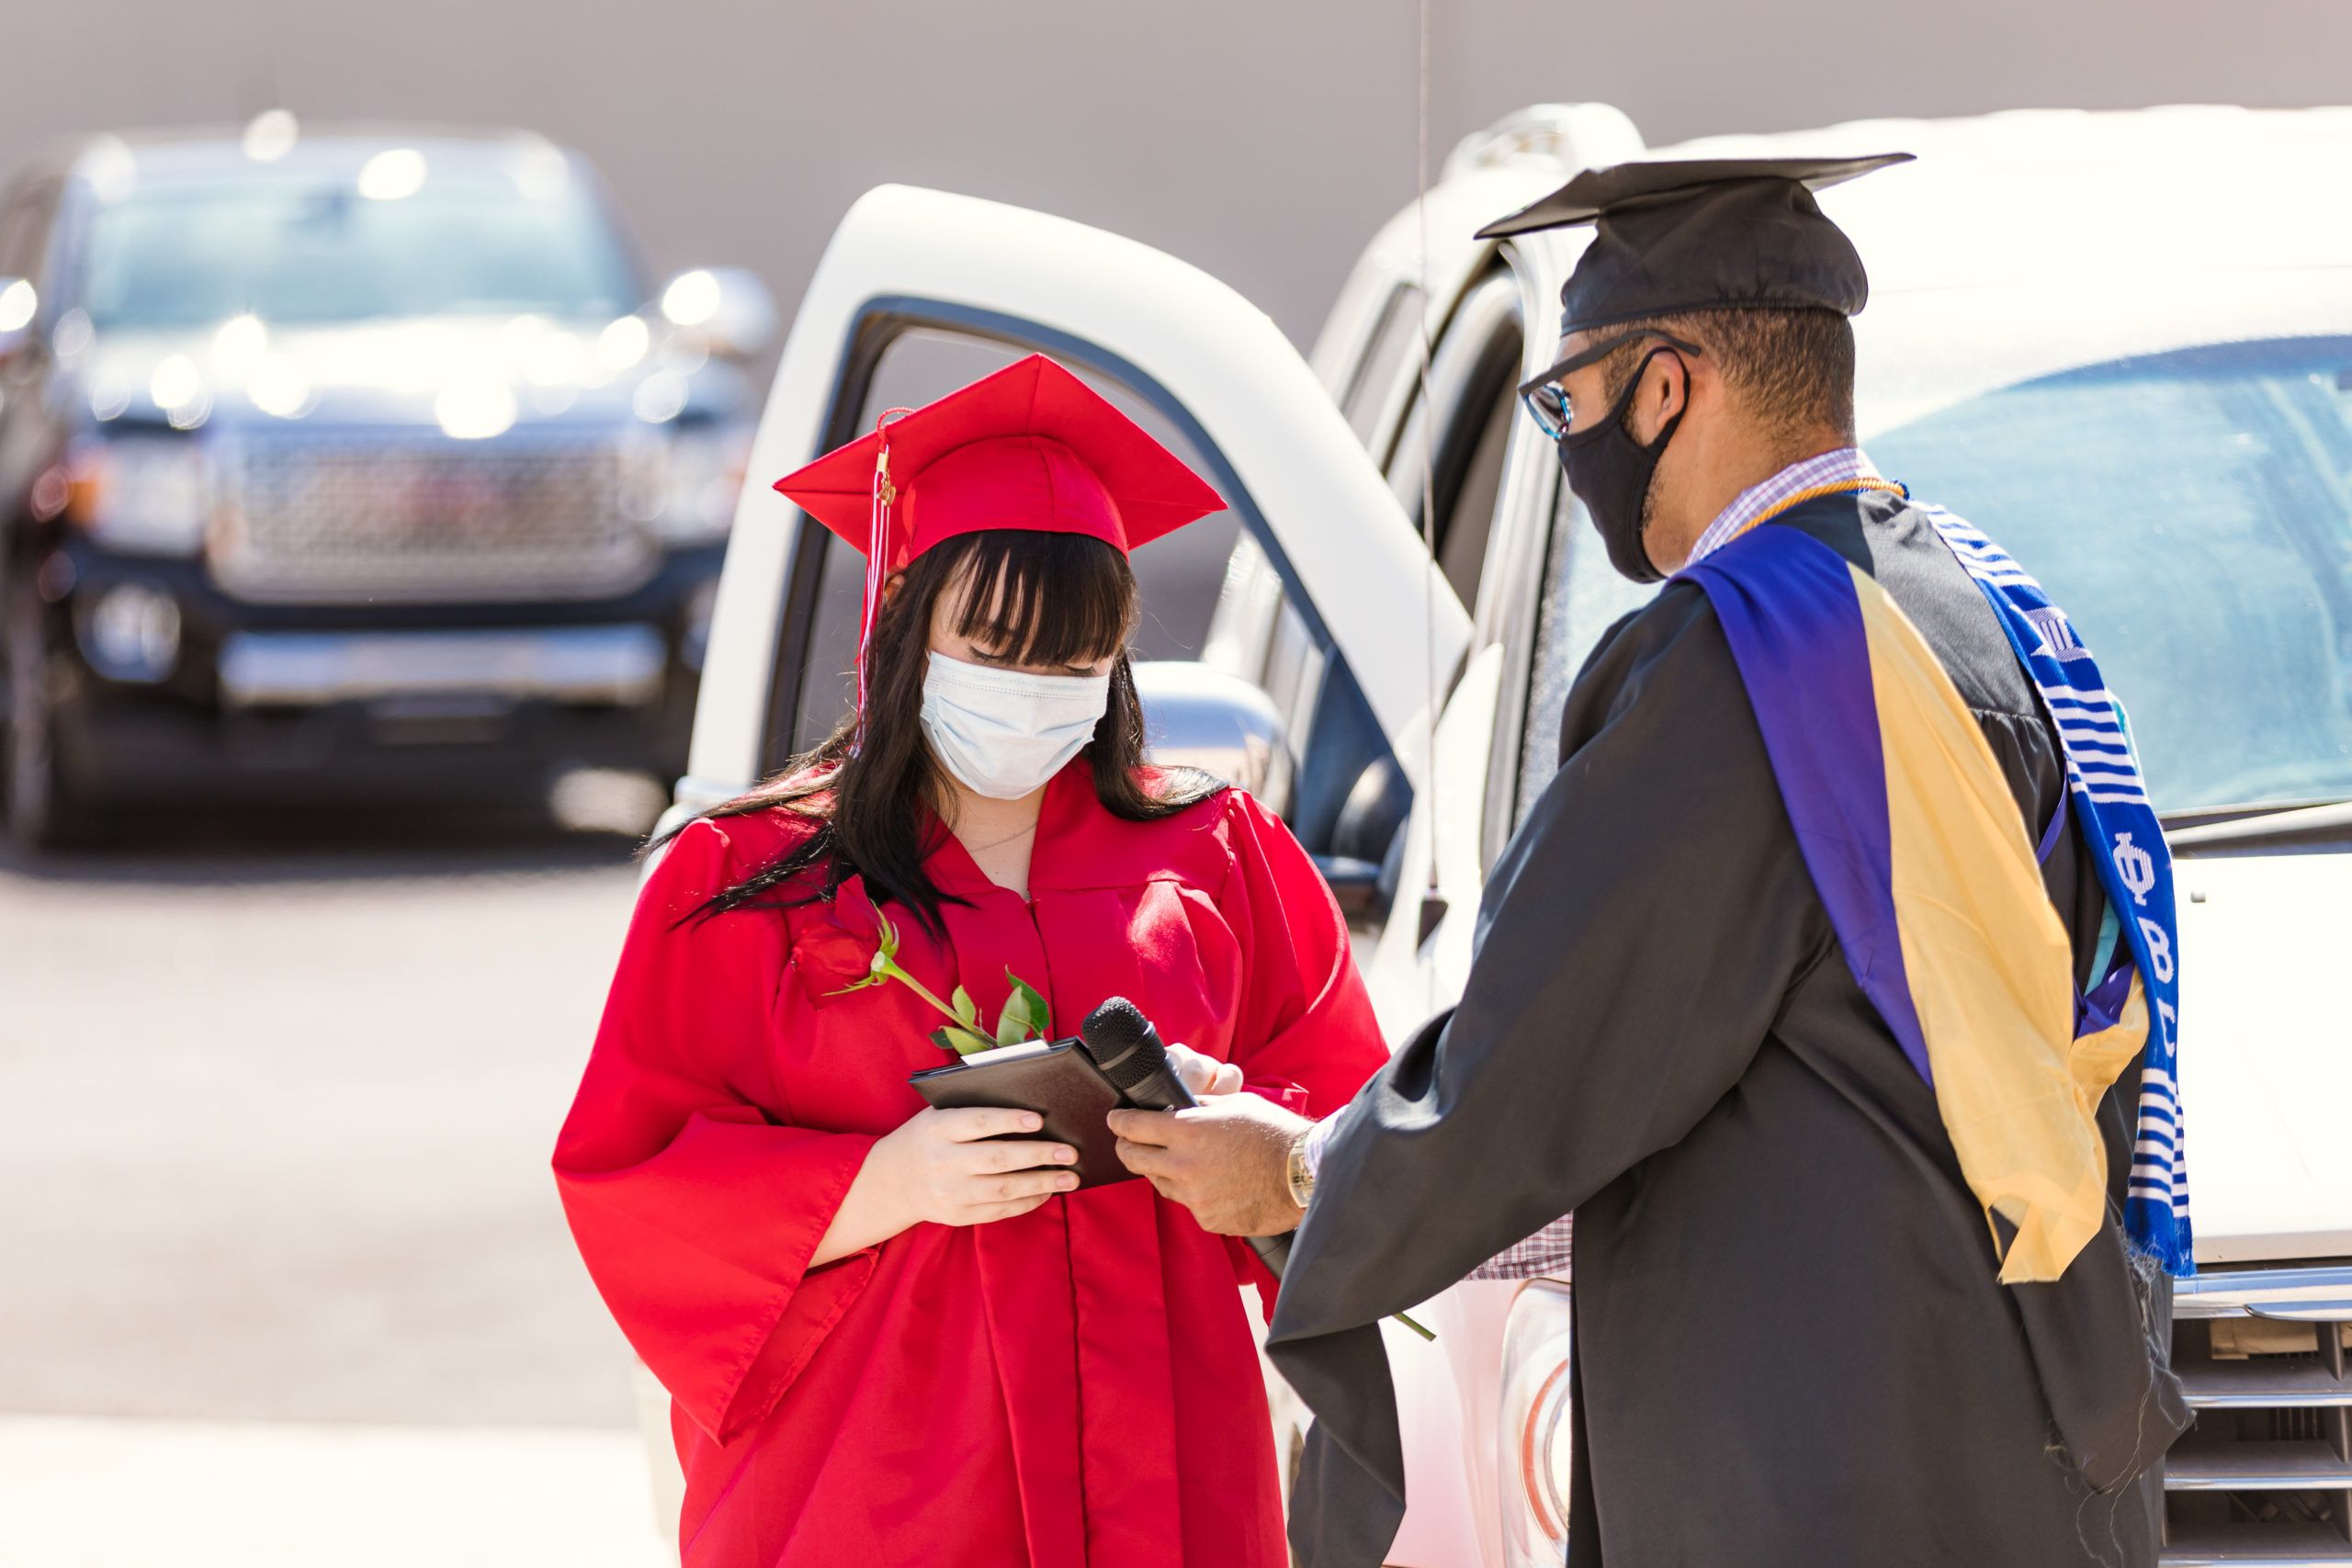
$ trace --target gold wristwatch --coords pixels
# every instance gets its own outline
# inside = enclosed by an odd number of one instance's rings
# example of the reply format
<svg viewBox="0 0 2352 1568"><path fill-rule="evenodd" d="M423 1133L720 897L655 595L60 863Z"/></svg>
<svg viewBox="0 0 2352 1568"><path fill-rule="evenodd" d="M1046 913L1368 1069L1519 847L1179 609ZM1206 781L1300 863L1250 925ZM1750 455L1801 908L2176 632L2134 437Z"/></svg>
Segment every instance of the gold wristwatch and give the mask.
<svg viewBox="0 0 2352 1568"><path fill-rule="evenodd" d="M1316 1179L1314 1171L1307 1162L1306 1153L1310 1129L1300 1132L1292 1141L1287 1153L1285 1174L1289 1195L1301 1210L1308 1208L1314 1190Z"/></svg>

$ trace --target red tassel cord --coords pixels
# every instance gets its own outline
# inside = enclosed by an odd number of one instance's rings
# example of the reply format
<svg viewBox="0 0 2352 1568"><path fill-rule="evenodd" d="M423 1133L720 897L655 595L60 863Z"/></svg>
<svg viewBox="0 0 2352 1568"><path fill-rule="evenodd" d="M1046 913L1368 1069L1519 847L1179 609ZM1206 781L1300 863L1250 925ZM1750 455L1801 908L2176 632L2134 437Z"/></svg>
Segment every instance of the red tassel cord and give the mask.
<svg viewBox="0 0 2352 1568"><path fill-rule="evenodd" d="M856 701L857 727L852 754L861 750L866 723L868 669L872 634L895 553L895 541L891 535L892 507L898 494L889 472L888 423L914 411L904 408L886 410L876 423L877 450L868 540L867 561L856 662Z"/></svg>

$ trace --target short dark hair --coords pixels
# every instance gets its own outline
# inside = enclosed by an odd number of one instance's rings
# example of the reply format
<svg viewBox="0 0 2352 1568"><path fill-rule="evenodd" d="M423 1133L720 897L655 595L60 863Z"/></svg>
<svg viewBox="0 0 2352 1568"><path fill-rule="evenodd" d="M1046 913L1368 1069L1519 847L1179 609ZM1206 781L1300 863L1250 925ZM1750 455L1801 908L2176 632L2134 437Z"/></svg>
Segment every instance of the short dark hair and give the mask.
<svg viewBox="0 0 2352 1568"><path fill-rule="evenodd" d="M1697 343L1716 359L1730 390L1777 436L1791 437L1825 428L1851 438L1854 431L1855 346L1849 321L1833 310L1814 308L1711 310L1630 321L1598 331L1610 334L1656 331ZM1608 358L1604 380L1613 403L1642 361L1645 344L1633 342Z"/></svg>

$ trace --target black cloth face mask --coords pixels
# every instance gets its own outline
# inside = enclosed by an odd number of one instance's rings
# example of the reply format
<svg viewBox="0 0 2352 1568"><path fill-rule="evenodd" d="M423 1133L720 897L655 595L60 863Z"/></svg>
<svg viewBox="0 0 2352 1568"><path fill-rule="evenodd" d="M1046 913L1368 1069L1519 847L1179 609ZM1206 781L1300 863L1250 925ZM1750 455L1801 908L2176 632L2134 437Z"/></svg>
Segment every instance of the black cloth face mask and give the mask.
<svg viewBox="0 0 2352 1568"><path fill-rule="evenodd" d="M1659 344L1645 355L1608 413L1582 431L1564 430L1555 437L1558 454L1569 487L1589 513L1614 570L1635 582L1655 582L1664 579L1647 554L1642 540L1645 506L1657 465L1688 409L1687 380L1683 403L1646 446L1634 439L1626 425L1626 416L1649 363L1660 355L1679 352L1679 344Z"/></svg>

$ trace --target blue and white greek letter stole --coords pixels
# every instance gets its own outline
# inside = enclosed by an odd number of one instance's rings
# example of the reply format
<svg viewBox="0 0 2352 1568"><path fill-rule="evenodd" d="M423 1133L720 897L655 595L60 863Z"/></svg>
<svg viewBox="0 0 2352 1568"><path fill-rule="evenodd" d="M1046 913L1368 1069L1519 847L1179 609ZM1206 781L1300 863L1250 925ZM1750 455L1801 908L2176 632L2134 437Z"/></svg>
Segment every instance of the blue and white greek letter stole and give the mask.
<svg viewBox="0 0 2352 1568"><path fill-rule="evenodd" d="M2182 1114L2177 1078L2177 931L2171 858L2144 784L2121 706L2109 690L2088 649L2039 583L1983 533L1939 506L1918 507L1980 588L2050 708L2064 746L2069 786L2068 806L2094 861L2121 939L2109 967L2081 1000L2092 1028L2120 1017L2135 970L2148 1001L2149 1022L2125 1212L2126 1233L2132 1245L2178 1278L2193 1275L2194 1263Z"/></svg>

